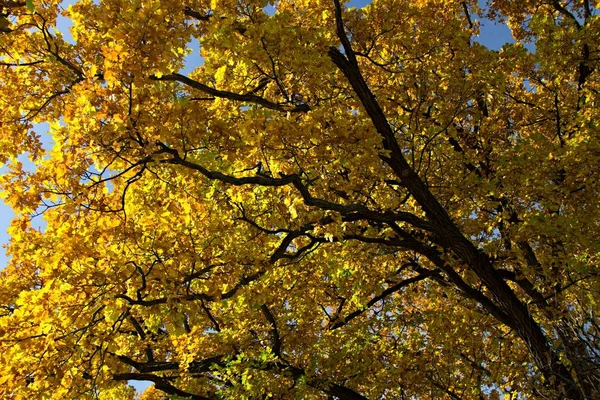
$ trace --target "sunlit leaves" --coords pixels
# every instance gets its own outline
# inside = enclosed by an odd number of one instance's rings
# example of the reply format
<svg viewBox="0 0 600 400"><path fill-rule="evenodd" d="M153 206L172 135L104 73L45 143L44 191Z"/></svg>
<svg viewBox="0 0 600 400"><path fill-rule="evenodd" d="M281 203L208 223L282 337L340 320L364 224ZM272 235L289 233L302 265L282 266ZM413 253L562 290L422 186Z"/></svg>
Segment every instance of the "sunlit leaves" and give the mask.
<svg viewBox="0 0 600 400"><path fill-rule="evenodd" d="M199 398L360 398L478 398L558 396L560 384L544 386L547 375L532 356L531 342L501 313L510 311L474 264L456 251L455 233L483 259L547 340L543 345L591 397L596 389L598 349L598 181L597 66L598 20L583 2L496 1L486 10L478 2L377 0L362 9L342 8L342 29L350 41L360 76L378 107L366 109L356 89L329 56L341 48L333 1L83 1L67 5L51 1L2 4L0 72L0 162L6 167L0 181L3 199L18 214L10 228L9 262L0 279L0 394L7 398L134 398L127 382L136 379L154 382L141 399ZM518 41L494 52L474 41L482 15L506 19ZM446 226L410 191L411 175L395 171L389 157L403 158L447 214ZM72 43L55 31L58 15L72 21ZM180 75L188 54L199 44L202 60ZM379 109L393 133L386 139L372 117ZM394 154L388 142L396 141L400 153Z"/></svg>

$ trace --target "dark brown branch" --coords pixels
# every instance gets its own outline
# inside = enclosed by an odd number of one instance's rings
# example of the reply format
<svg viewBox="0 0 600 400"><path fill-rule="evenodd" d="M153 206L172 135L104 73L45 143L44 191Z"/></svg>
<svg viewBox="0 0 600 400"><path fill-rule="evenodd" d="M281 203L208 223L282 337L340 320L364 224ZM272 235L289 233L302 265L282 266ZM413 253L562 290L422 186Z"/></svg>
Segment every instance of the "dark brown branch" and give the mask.
<svg viewBox="0 0 600 400"><path fill-rule="evenodd" d="M540 292L536 290L534 286L529 280L524 277L518 276L515 272L504 270L498 270L498 272L504 279L512 281L518 284L521 289L531 297L535 303L539 305L544 307L548 305L545 298Z"/></svg>
<svg viewBox="0 0 600 400"><path fill-rule="evenodd" d="M189 275L184 278L184 282L190 282L195 279L201 278L203 275L212 270L216 267L226 265L223 263L219 263L215 264L212 264L204 268Z"/></svg>
<svg viewBox="0 0 600 400"><path fill-rule="evenodd" d="M480 371L484 373L488 376L492 376L492 372L489 369L482 365L480 365L485 363L480 363L474 360L473 360L464 353L460 352L459 354L461 358L468 362L472 367L473 368Z"/></svg>
<svg viewBox="0 0 600 400"><path fill-rule="evenodd" d="M182 366L177 362L160 362L162 361L154 362L138 362L126 356L120 355L116 357L122 362L134 368L141 373L163 372L172 371L178 371ZM212 365L224 365L224 358L221 356L215 356L199 361L194 361L190 363L187 369L192 373L209 372Z"/></svg>
<svg viewBox="0 0 600 400"><path fill-rule="evenodd" d="M340 400L369 400L367 398L349 387L333 383L323 382L316 379L311 379L306 381L307 385L313 388L335 397ZM303 369L289 365L285 365L276 362L274 363L269 363L267 367L272 370L280 372L286 371L292 374L292 378L296 381L306 376L306 373Z"/></svg>
<svg viewBox="0 0 600 400"><path fill-rule="evenodd" d="M113 374L112 379L118 381L140 380L153 382L156 388L168 394L175 395L180 397L187 398L194 400L216 400L204 396L198 395L181 390L170 383L166 379L153 374L145 373L122 373L118 374Z"/></svg>
<svg viewBox="0 0 600 400"><path fill-rule="evenodd" d="M177 150L173 149L162 143L157 143L161 149L158 153L167 153L173 157L162 162L178 165L181 165L199 172L207 178L212 180L216 180L236 186L251 185L257 185L275 187L285 186L291 184L299 191L306 205L320 208L324 210L335 211L345 216L348 221L353 220L371 220L384 223L397 222L407 222L416 227L426 230L432 230L430 223L408 212L376 212L360 204L353 204L347 205L335 203L326 200L313 197L310 193L307 186L302 181L299 175L295 174L283 176L280 178L275 178L264 175L257 175L245 177L236 177L216 171L212 171L199 164L191 162L181 157Z"/></svg>
<svg viewBox="0 0 600 400"><path fill-rule="evenodd" d="M462 1L461 4L463 8L464 13L470 28L471 29L475 28L474 27L474 25L472 21L468 7L468 6L465 1Z"/></svg>
<svg viewBox="0 0 600 400"><path fill-rule="evenodd" d="M497 307L491 300L484 296L486 303L482 304L495 316L510 316L500 320L515 330L520 337L526 344L537 366L549 382L553 382L553 388L567 397L579 400L585 397L566 366L560 360L540 326L532 317L528 309L496 271L487 255L477 248L464 236L445 209L404 158L400 147L380 105L367 84L355 60L352 59L352 49L343 29L339 0L334 0L336 7L336 24L338 28L338 35L347 55L342 54L336 47L330 47L329 54L330 58L346 77L370 118L377 132L381 135L384 151L380 157L394 172L425 212L434 227L436 242L455 255L475 273L492 294Z"/></svg>
<svg viewBox="0 0 600 400"><path fill-rule="evenodd" d="M251 93L247 94L242 94L216 89L177 73L160 76L151 76L150 79L158 81L173 81L182 83L187 86L201 91L214 97L249 103L257 104L269 109L284 112L306 112L310 110L309 105L304 103L298 104L280 103L276 103Z"/></svg>
<svg viewBox="0 0 600 400"><path fill-rule="evenodd" d="M220 325L213 315L212 315L211 311L208 306L203 302L205 301L201 301L200 305L209 319L213 325L214 329L218 332L222 331L221 330Z"/></svg>
<svg viewBox="0 0 600 400"><path fill-rule="evenodd" d="M162 362L144 363L138 362L126 356L118 356L120 361L136 369L139 373L130 373L114 374L112 379L119 380L142 380L154 382L157 388L169 394L173 394L194 399L206 400L204 397L181 391L168 382L169 378L164 378L154 374L151 372L157 372L178 371L181 367L179 363L175 362ZM361 395L352 389L338 384L329 384L315 380L309 380L307 384L316 389L345 400L369 400ZM208 372L213 365L225 366L225 358L221 356L216 356L201 361L189 363L189 373L195 373ZM285 372L291 373L293 379L297 380L306 375L303 369L277 362L271 362L266 365L262 364L259 368L275 371L280 373ZM174 392L179 391L181 394ZM178 378L175 374L174 378Z"/></svg>
<svg viewBox="0 0 600 400"><path fill-rule="evenodd" d="M20 63L18 62L14 63L10 63L0 62L0 66L17 67L28 66L32 66L46 62L42 60L35 60L37 61L25 62Z"/></svg>
<svg viewBox="0 0 600 400"><path fill-rule="evenodd" d="M56 60L61 64L66 67L74 73L77 77L78 81L82 81L85 76L83 72L72 63L68 61L64 58L58 54L58 46L56 42L52 44L51 39L54 41L54 37L50 34L46 28L46 20L43 20L43 24L41 29L48 52L53 55Z"/></svg>
<svg viewBox="0 0 600 400"><path fill-rule="evenodd" d="M529 267L538 273L542 273L542 267L534 251L528 242L524 241L518 241L517 244L520 250L524 253L525 259Z"/></svg>
<svg viewBox="0 0 600 400"><path fill-rule="evenodd" d="M579 64L578 69L578 89L582 89L589 76L595 69L589 66L590 55L590 51L588 43L584 43L582 50L582 60Z"/></svg>
<svg viewBox="0 0 600 400"><path fill-rule="evenodd" d="M233 288L226 292L216 296L203 293L193 293L171 299L163 297L150 300L140 299L134 299L125 294L118 294L113 297L125 300L132 305L139 305L148 307L166 303L170 300L175 302L182 301L196 301L198 300L212 302L231 298L243 287L252 282L257 280L265 274L266 270L262 270L242 278ZM277 249L270 257L270 263L274 263L281 259L293 259L301 255L297 253L293 255L286 254L287 249L294 239L302 235L302 232L295 231L290 233L284 237Z"/></svg>
<svg viewBox="0 0 600 400"><path fill-rule="evenodd" d="M335 14L336 29L336 33L342 44L344 51L346 57L350 64L356 67L358 67L357 59L356 58L355 53L346 34L342 14L342 8L339 0L334 0Z"/></svg>
<svg viewBox="0 0 600 400"><path fill-rule="evenodd" d="M261 310L263 314L271 326L271 333L273 345L272 348L273 354L280 358L281 358L282 341L278 330L276 321L273 315L267 305L261 305Z"/></svg>
<svg viewBox="0 0 600 400"><path fill-rule="evenodd" d="M578 89L581 90L587 79L595 69L589 66L590 56L590 49L588 43L584 43L582 49L582 59L578 66ZM553 0L551 3L556 10L575 25L580 32L583 28L583 25L577 20L576 16L565 7L557 0ZM584 25L588 22L591 15L590 3L586 1L584 5Z"/></svg>
<svg viewBox="0 0 600 400"><path fill-rule="evenodd" d="M592 15L592 11L589 0L584 0L584 20L585 18L584 24L588 22L589 19Z"/></svg>
<svg viewBox="0 0 600 400"><path fill-rule="evenodd" d="M427 278L433 274L429 273L423 273L411 278L405 279L386 289L379 295L370 300L363 309L357 310L346 316L343 320L336 322L332 325L330 329L336 329L345 325L353 319L361 315L370 309L374 305L378 302L384 299L388 296L399 291L410 284L418 282L423 280Z"/></svg>
<svg viewBox="0 0 600 400"><path fill-rule="evenodd" d="M262 175L258 175L247 177L242 177L238 178L216 171L212 171L207 169L201 165L188 161L180 156L177 150L173 149L162 143L156 143L162 149L156 154L166 153L172 156L172 158L167 160L162 161L166 163L185 166L186 167L199 172L207 178L212 180L216 180L236 186L251 185L257 185L275 187L288 185L294 181L301 179L296 175L290 175L279 178L274 178Z"/></svg>
<svg viewBox="0 0 600 400"><path fill-rule="evenodd" d="M441 390L455 400L461 400L462 398L463 397L459 396L448 388L448 387L441 384L433 379L434 378L429 377L430 382L439 389Z"/></svg>
<svg viewBox="0 0 600 400"><path fill-rule="evenodd" d="M561 14L573 22L575 26L579 29L581 29L581 25L575 16L567 9L563 6L562 6L558 0L553 0L551 3L554 8Z"/></svg>
<svg viewBox="0 0 600 400"><path fill-rule="evenodd" d="M190 8L191 7L186 7L184 10L184 14L189 17L202 21L209 21L211 17L211 15L207 14L203 14Z"/></svg>
<svg viewBox="0 0 600 400"><path fill-rule="evenodd" d="M129 321L133 326L140 339L145 340L146 338L146 334L143 328L136 318L128 312L128 316L127 317ZM150 362L154 361L154 355L152 350L149 345L144 345L146 346L144 351L148 362Z"/></svg>
<svg viewBox="0 0 600 400"><path fill-rule="evenodd" d="M150 300L144 300L134 299L124 294L120 294L113 296L116 298L125 300L132 305L139 305L148 307L166 303L170 300L175 302L188 301L193 301L202 300L212 302L222 299L228 299L234 296L241 288L258 279L266 272L263 270L243 278L230 290L220 295L215 296L203 293L195 293L177 297L170 299L166 297L163 297ZM281 254L277 254L277 256L271 256L276 260L284 258Z"/></svg>
<svg viewBox="0 0 600 400"><path fill-rule="evenodd" d="M340 400L369 400L359 393L347 387L335 384L332 384L325 392L333 396L334 396Z"/></svg>
<svg viewBox="0 0 600 400"><path fill-rule="evenodd" d="M443 259L441 255L435 248L427 246L416 239L411 235L400 228L396 224L390 225L399 236L402 237L407 247L415 251L419 254L425 257L434 264L437 268L445 273L449 279L466 297L479 303L491 314L501 322L507 325L511 322L508 314L503 311L491 300L480 291L472 287L464 281L460 275L447 263Z"/></svg>

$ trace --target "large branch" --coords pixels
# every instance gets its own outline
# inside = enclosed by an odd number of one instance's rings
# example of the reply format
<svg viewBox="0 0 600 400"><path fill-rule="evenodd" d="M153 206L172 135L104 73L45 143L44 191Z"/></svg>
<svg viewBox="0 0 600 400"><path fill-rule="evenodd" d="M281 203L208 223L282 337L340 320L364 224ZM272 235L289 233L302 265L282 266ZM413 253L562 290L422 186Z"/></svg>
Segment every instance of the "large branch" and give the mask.
<svg viewBox="0 0 600 400"><path fill-rule="evenodd" d="M551 3L554 8L566 19L572 22L576 27L578 31L582 32L584 27L589 22L589 18L592 14L588 0L584 3L584 12L585 16L583 26L579 21L576 16L557 0L553 0ZM587 79L594 71L594 68L590 67L589 63L590 59L590 50L588 42L584 42L582 48L582 59L578 66L578 89L581 90Z"/></svg>
<svg viewBox="0 0 600 400"><path fill-rule="evenodd" d="M214 295L203 293L191 293L173 298L163 297L147 300L140 295L135 299L125 294L118 294L113 297L125 300L131 305L138 305L148 307L163 304L170 302L195 301L204 301L211 302L228 299L234 297L238 291L250 283L258 280L266 273L267 269L263 269L240 279L236 285L226 292ZM294 254L288 254L287 250L294 239L302 235L304 231L292 231L283 237L279 245L269 259L269 263L273 264L282 259L294 260L300 256L301 252L299 251ZM189 277L185 277L182 285L189 281Z"/></svg>
<svg viewBox="0 0 600 400"><path fill-rule="evenodd" d="M454 284L459 291L466 297L480 304L492 315L501 322L510 327L510 318L508 314L502 310L490 299L483 293L466 283L462 278L444 259L437 249L423 244L407 232L395 225L391 225L394 230L403 240L406 247L411 249L425 257L435 265L439 270L444 272L448 277L449 281Z"/></svg>
<svg viewBox="0 0 600 400"><path fill-rule="evenodd" d="M172 158L161 161L166 163L184 166L188 168L199 172L207 178L211 180L217 180L234 186L255 185L274 187L280 187L292 184L299 192L307 206L313 206L325 210L338 212L347 218L347 220L369 220L383 223L398 222L406 222L418 228L431 231L432 227L428 221L424 220L409 212L379 212L372 210L361 204L340 204L314 197L310 192L307 185L303 183L299 175L295 174L283 176L279 178L275 178L263 175L258 175L243 177L236 177L219 172L210 170L200 164L189 161L182 157L177 150L171 148L164 144L158 143L161 148L160 152L170 154Z"/></svg>
<svg viewBox="0 0 600 400"><path fill-rule="evenodd" d="M567 19L571 21L577 28L577 29L581 29L581 24L574 15L557 0L553 0L551 3L554 8Z"/></svg>
<svg viewBox="0 0 600 400"><path fill-rule="evenodd" d="M230 290L219 295L211 295L203 293L195 293L173 298L162 297L149 300L141 299L134 299L127 295L123 294L118 294L114 296L117 299L122 299L133 305L138 305L148 307L163 304L170 302L195 301L207 301L212 302L232 298L241 288L246 286L250 283L255 281L265 274L266 270L262 270L243 278ZM285 258L281 256L280 258Z"/></svg>
<svg viewBox="0 0 600 400"><path fill-rule="evenodd" d="M263 314L271 326L271 332L273 345L272 348L273 354L280 358L281 358L282 342L281 337L278 330L276 321L273 315L267 305L261 305L261 310Z"/></svg>
<svg viewBox="0 0 600 400"><path fill-rule="evenodd" d="M581 399L585 398L569 371L552 348L540 326L533 318L526 307L497 272L486 254L478 249L463 235L444 208L404 158L394 133L375 96L370 89L363 76L357 63L353 50L344 30L340 1L334 0L337 33L344 49L345 55L335 47L329 48L329 55L334 64L340 69L352 87L371 120L377 132L381 135L383 146L386 152L380 155L381 159L389 165L423 209L433 224L438 241L467 265L479 278L492 294L499 308L511 318L503 322L515 330L527 345L537 366L558 393L564 393L568 398Z"/></svg>
<svg viewBox="0 0 600 400"><path fill-rule="evenodd" d="M403 280L389 287L373 298L368 302L364 308L357 310L351 313L341 320L336 322L332 325L330 329L336 329L341 327L345 325L353 319L361 315L370 309L374 305L378 302L384 299L390 295L399 291L405 287L413 283L419 282L427 278L434 273L430 271L428 272L424 272L414 277Z"/></svg>
<svg viewBox="0 0 600 400"><path fill-rule="evenodd" d="M368 400L368 399L353 389L346 386L320 380L315 378L306 381L307 385L313 388L335 397L340 400ZM274 370L282 372L285 371L289 372L296 381L302 378L306 378L306 373L303 369L296 367L275 362L267 365L268 369Z"/></svg>
<svg viewBox="0 0 600 400"><path fill-rule="evenodd" d="M120 361L134 368L140 372L134 372L117 374L113 374L113 380L141 380L154 382L156 387L166 393L190 398L196 400L208 400L208 398L183 391L177 388L167 380L171 379L177 379L177 374L170 378L162 377L152 372L160 372L179 371L181 365L176 362L138 362L126 356L118 356ZM368 399L349 387L316 379L312 379L305 382L315 389L334 396L341 400L368 400ZM262 369L266 369L280 373L290 372L294 380L297 380L306 376L306 372L300 368L278 362L270 362L266 366L261 363L257 368ZM218 365L224 367L226 358L222 356L216 356L200 361L190 363L188 371L192 373L208 372L212 366Z"/></svg>
<svg viewBox="0 0 600 400"><path fill-rule="evenodd" d="M178 362L139 362L122 355L117 358L122 362L134 368L141 373L148 373L172 371L178 371L181 367ZM192 373L208 372L212 366L216 365L221 366L225 365L224 357L220 356L215 356L199 361L194 361L189 364L186 369Z"/></svg>
<svg viewBox="0 0 600 400"><path fill-rule="evenodd" d="M153 382L156 388L168 394L190 399L195 400L216 400L216 398L210 398L181 390L170 383L165 378L149 373L121 373L119 374L113 374L112 379L116 381L127 381L134 380L149 381Z"/></svg>
<svg viewBox="0 0 600 400"><path fill-rule="evenodd" d="M184 12L185 15L189 17L194 18L200 21L209 21L212 15L208 14L204 14L194 10L193 9L189 7L185 7Z"/></svg>
<svg viewBox="0 0 600 400"><path fill-rule="evenodd" d="M281 103L276 103L251 93L247 94L242 94L226 91L216 89L177 73L160 76L151 76L150 79L158 81L173 81L182 83L187 86L201 91L214 97L249 103L257 104L269 109L284 112L306 112L310 110L309 105L304 103L299 104Z"/></svg>

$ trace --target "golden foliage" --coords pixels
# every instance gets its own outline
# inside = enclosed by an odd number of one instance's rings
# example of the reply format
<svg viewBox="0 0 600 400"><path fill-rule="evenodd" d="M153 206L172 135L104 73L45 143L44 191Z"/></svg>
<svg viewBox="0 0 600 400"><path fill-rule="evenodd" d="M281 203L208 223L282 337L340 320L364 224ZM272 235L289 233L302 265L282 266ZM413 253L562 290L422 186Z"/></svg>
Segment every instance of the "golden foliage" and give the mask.
<svg viewBox="0 0 600 400"><path fill-rule="evenodd" d="M3 199L17 214L10 228L9 261L0 278L0 397L8 399L135 398L129 381L142 380L154 383L139 399L256 399L555 398L590 399L600 396L599 259L600 132L597 120L600 83L597 70L600 30L595 1L496 1L486 10L476 0L375 0L359 10L331 0L101 0L79 0L68 6L57 0L23 1L0 1L0 160L6 171L0 178ZM493 51L475 41L483 15L506 20L518 42ZM201 57L193 71L183 74L184 63L199 46ZM70 39L56 29L57 17L71 20ZM35 132L45 122L48 133Z"/></svg>

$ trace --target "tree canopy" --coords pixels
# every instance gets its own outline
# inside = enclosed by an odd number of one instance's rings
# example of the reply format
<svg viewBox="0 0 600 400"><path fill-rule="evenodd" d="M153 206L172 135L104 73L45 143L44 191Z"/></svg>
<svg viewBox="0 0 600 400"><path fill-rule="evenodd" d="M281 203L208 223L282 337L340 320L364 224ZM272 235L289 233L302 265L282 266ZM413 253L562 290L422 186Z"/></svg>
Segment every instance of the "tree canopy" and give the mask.
<svg viewBox="0 0 600 400"><path fill-rule="evenodd" d="M476 0L376 0L358 10L336 0L79 0L67 6L59 0L0 0L0 160L6 171L0 178L3 198L17 214L10 227L9 261L0 278L0 397L8 399L133 399L132 380L151 382L142 399L408 399L557 398L578 400L600 398L600 202L599 51L600 21L595 0L494 0L485 7ZM516 41L496 52L475 41L483 16L507 23ZM185 57L198 45L203 60L191 73L182 73ZM72 20L69 40L56 27L58 17ZM41 123L49 124L47 134L37 132Z"/></svg>

